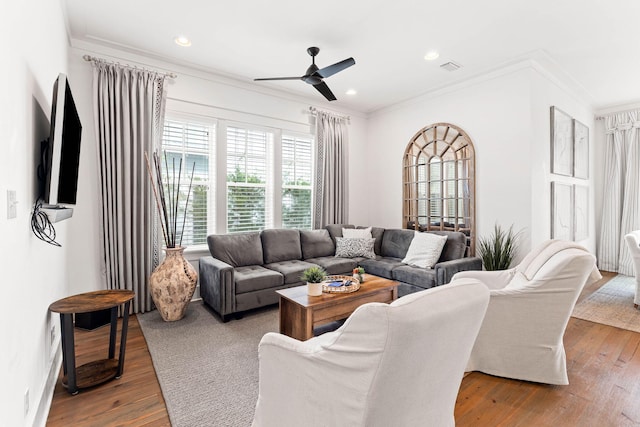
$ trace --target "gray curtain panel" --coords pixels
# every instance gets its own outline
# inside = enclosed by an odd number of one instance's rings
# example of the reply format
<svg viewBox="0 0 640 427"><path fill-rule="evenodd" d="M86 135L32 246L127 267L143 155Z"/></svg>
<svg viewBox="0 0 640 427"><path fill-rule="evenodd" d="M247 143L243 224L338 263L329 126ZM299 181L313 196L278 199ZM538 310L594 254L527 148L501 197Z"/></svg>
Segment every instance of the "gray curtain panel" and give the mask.
<svg viewBox="0 0 640 427"><path fill-rule="evenodd" d="M640 229L640 111L634 111L615 114L605 117L605 133L606 138L605 153L603 207L601 223L600 244L598 250L598 265L600 269L632 276L634 275L633 263L624 239L625 235L631 231Z"/></svg>
<svg viewBox="0 0 640 427"><path fill-rule="evenodd" d="M145 152L152 153L159 144L164 117L165 93L164 84L166 75L148 71L95 60L93 64L94 118L99 149L103 242L106 282L109 289L127 289L136 292L131 311L135 313L143 313L152 309L152 301L148 288L148 277L158 264L159 254L157 219L151 184L146 168Z"/></svg>
<svg viewBox="0 0 640 427"><path fill-rule="evenodd" d="M348 224L348 136L346 118L318 110L316 118L316 157L313 222L313 227L317 229L329 224Z"/></svg>

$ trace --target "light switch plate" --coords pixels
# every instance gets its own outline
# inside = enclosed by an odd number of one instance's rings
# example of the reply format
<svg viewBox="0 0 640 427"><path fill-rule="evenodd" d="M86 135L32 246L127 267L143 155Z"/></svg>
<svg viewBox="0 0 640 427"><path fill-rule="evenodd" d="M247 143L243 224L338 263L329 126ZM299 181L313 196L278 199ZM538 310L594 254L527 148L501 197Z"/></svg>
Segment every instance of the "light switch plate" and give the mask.
<svg viewBox="0 0 640 427"><path fill-rule="evenodd" d="M7 219L12 219L17 217L17 208L16 191L14 190L7 190Z"/></svg>

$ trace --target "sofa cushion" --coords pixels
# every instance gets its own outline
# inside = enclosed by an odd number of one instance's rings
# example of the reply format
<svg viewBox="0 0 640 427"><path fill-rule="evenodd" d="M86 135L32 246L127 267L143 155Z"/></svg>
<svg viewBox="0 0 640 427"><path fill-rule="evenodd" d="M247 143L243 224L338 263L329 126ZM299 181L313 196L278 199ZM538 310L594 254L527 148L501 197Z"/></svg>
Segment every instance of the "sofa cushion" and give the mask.
<svg viewBox="0 0 640 427"><path fill-rule="evenodd" d="M407 265L402 263L400 258L376 257L376 259L366 259L359 262L359 265L363 267L366 273L390 279L392 278L392 270L403 265L405 266Z"/></svg>
<svg viewBox="0 0 640 427"><path fill-rule="evenodd" d="M392 270L392 278L397 281L406 283L426 289L436 286L436 275L435 270L406 265L402 265Z"/></svg>
<svg viewBox="0 0 640 427"><path fill-rule="evenodd" d="M268 264L290 260L300 260L302 257L300 237L300 232L296 229L268 229L261 232L261 236L264 259L264 264Z"/></svg>
<svg viewBox="0 0 640 427"><path fill-rule="evenodd" d="M283 275L273 270L268 269L258 265L253 265L249 266L245 266L234 268L234 275L236 290L236 294L238 294L272 288L280 286L284 283L284 279Z"/></svg>
<svg viewBox="0 0 640 427"><path fill-rule="evenodd" d="M447 236L430 233L422 233L418 231L414 231L414 239L412 240L406 255L402 262L413 266L431 269L439 259L443 248L447 240Z"/></svg>
<svg viewBox="0 0 640 427"><path fill-rule="evenodd" d="M215 258L228 264L234 267L263 264L263 250L259 232L250 232L246 233L242 233L219 235L208 235L207 241L211 255Z"/></svg>
<svg viewBox="0 0 640 427"><path fill-rule="evenodd" d="M398 258L403 259L406 255L408 249L414 237L414 230L402 229L385 229L383 236L380 256L387 257Z"/></svg>
<svg viewBox="0 0 640 427"><path fill-rule="evenodd" d="M320 257L333 256L335 252L335 245L327 229L319 229L317 230L300 230L300 238L302 254L303 259L315 258Z"/></svg>
<svg viewBox="0 0 640 427"><path fill-rule="evenodd" d="M448 261L463 258L465 255L467 247L467 238L462 232L446 231L429 231L429 233L447 236L447 240L440 256L438 262Z"/></svg>
<svg viewBox="0 0 640 427"><path fill-rule="evenodd" d="M302 282L301 275L308 268L316 265L309 262L298 260L289 260L287 261L282 261L263 265L264 267L278 272L284 276L284 284L290 284Z"/></svg>
<svg viewBox="0 0 640 427"><path fill-rule="evenodd" d="M374 250L375 239L371 238L350 238L336 237L336 246L335 257L342 257L350 258L355 257L364 257L374 259L376 256Z"/></svg>
<svg viewBox="0 0 640 427"><path fill-rule="evenodd" d="M356 260L350 258L346 258L331 256L321 257L307 259L304 261L316 264L320 266L326 270L328 274L332 275L347 274L351 274L354 268L358 265Z"/></svg>

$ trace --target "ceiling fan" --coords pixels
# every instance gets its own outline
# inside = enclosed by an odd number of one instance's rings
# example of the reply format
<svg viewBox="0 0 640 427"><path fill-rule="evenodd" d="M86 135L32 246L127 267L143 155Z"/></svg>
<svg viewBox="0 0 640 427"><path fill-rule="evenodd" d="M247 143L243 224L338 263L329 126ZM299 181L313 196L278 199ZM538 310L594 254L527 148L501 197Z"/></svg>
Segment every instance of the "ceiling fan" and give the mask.
<svg viewBox="0 0 640 427"><path fill-rule="evenodd" d="M308 54L312 57L312 63L306 70L305 75L298 77L285 77L263 78L257 78L253 81L284 80L302 80L316 88L327 100L332 101L336 100L335 96L323 80L324 79L341 71L355 64L355 60L353 58L349 58L326 67L319 69L315 62L315 56L319 53L320 49L317 47L309 47L307 50Z"/></svg>

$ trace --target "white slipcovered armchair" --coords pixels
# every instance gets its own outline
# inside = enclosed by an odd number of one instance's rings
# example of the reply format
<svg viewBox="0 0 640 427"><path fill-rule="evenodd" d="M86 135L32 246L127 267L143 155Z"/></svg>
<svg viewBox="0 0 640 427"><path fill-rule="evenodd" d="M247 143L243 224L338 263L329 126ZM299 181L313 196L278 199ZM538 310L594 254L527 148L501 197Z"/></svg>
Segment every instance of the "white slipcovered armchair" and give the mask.
<svg viewBox="0 0 640 427"><path fill-rule="evenodd" d="M566 368L566 358L563 343L563 335L577 299L585 284L602 278L596 266L596 258L583 247L572 242L548 240L528 254L517 267L503 271L469 271L457 273L452 279L474 278L482 281L490 290L490 302L467 367L467 371L478 371L498 376L543 383L565 385L569 383Z"/></svg>
<svg viewBox="0 0 640 427"><path fill-rule="evenodd" d="M253 422L253 427L322 426L454 426L454 406L469 355L488 303L488 289L477 280L462 279L449 284L405 296L390 304L370 303L358 307L339 329L303 342L275 333L266 333L259 345L259 395Z"/></svg>
<svg viewBox="0 0 640 427"><path fill-rule="evenodd" d="M633 262L635 274L636 283L636 287L634 299L634 307L638 308L638 306L640 303L640 230L635 230L625 235L625 240L631 257Z"/></svg>

